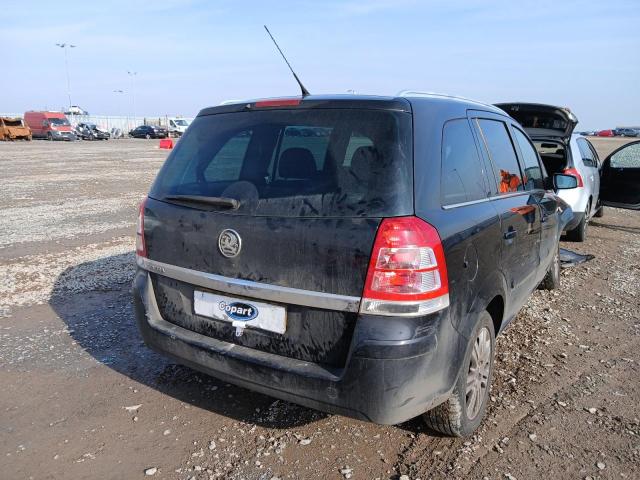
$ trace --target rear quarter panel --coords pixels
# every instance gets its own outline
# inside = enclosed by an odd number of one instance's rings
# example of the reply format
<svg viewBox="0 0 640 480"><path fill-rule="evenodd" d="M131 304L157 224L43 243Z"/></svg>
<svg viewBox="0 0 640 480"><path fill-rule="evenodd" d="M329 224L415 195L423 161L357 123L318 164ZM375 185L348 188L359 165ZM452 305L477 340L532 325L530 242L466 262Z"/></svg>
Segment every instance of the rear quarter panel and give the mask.
<svg viewBox="0 0 640 480"><path fill-rule="evenodd" d="M442 131L445 121L457 118L467 118L467 106L444 102L440 103L431 101L423 107L418 101L414 106L414 157L415 209L417 215L435 227L439 232L444 248L449 279L451 321L458 332L467 337L475 325L479 312L483 312L495 294L504 296L505 286L504 277L499 270L501 245L501 230L500 221L492 202L487 201L451 208L443 208L440 200Z"/></svg>

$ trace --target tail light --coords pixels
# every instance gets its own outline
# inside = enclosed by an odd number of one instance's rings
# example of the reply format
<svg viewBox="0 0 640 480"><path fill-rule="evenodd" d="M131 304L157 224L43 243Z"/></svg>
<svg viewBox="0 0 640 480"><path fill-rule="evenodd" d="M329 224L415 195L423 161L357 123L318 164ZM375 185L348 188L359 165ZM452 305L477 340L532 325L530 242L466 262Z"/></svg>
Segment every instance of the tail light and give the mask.
<svg viewBox="0 0 640 480"><path fill-rule="evenodd" d="M584 185L582 177L576 168L568 168L563 171L563 174L572 176L576 178L577 180L578 187L583 187Z"/></svg>
<svg viewBox="0 0 640 480"><path fill-rule="evenodd" d="M139 207L139 211L137 224L136 237L136 252L137 256L143 257L147 257L146 244L144 234L144 217L145 207L147 199L145 198L141 203Z"/></svg>
<svg viewBox="0 0 640 480"><path fill-rule="evenodd" d="M378 229L369 265L360 309L361 313L396 316L419 316L446 308L449 304L447 268L440 238L436 228L416 217L385 218Z"/></svg>

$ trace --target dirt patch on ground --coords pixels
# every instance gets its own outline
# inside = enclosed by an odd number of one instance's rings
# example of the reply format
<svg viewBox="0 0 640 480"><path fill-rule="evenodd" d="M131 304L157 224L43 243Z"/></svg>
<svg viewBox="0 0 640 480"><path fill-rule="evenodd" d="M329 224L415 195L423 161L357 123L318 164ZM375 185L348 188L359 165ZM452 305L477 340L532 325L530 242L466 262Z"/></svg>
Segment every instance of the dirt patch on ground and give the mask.
<svg viewBox="0 0 640 480"><path fill-rule="evenodd" d="M265 479L278 478L484 478L637 478L640 461L640 365L640 213L609 209L591 224L585 244L562 242L565 248L596 255L594 260L562 271L562 288L555 292L536 292L498 342L495 380L488 415L476 435L464 440L443 438L426 431L419 418L398 426L379 426L314 411L229 385L181 366L145 348L134 326L128 286L133 274L134 223L137 206L166 155L153 140L126 140L102 142L0 144L0 160L7 189L0 193L0 357L0 450L3 478L144 478L146 469L157 478L196 479L223 478ZM601 155L611 152L621 140L604 139L595 143Z"/></svg>

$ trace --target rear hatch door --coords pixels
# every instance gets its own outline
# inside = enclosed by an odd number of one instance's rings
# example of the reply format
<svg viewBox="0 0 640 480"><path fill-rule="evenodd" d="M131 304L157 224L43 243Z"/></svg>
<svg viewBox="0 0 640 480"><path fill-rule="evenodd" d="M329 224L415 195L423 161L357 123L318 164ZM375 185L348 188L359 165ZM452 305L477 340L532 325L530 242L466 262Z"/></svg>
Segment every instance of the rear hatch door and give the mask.
<svg viewBox="0 0 640 480"><path fill-rule="evenodd" d="M550 138L563 140L565 144L569 142L572 133L578 123L578 119L568 108L542 104L524 103L500 103L494 105L503 110L521 124L532 138Z"/></svg>
<svg viewBox="0 0 640 480"><path fill-rule="evenodd" d="M148 259L161 267L150 270L161 314L170 322L215 338L272 353L335 367L344 365L357 315L357 300L361 295L376 231L383 217L413 215L412 122L408 103L318 101L306 100L285 105L272 102L263 107L256 103L208 110L199 115L179 142L158 175L146 202L144 227ZM234 322L213 318L207 307L222 301L245 310L253 306L286 318L284 334L264 324L238 331ZM168 265L185 268L192 277L166 274ZM207 275L215 282L198 282L197 275Z"/></svg>

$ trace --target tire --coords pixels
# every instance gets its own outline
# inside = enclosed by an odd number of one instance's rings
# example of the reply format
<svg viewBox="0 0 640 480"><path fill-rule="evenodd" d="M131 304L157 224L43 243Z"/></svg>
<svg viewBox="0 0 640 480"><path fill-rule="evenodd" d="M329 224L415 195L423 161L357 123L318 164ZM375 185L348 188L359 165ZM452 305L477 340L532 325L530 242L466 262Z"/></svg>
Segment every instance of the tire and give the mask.
<svg viewBox="0 0 640 480"><path fill-rule="evenodd" d="M445 435L455 437L462 437L471 435L480 424L484 416L489 395L493 370L495 343L495 335L493 321L488 312L484 311L473 331L456 384L448 399L423 415L424 421L430 429Z"/></svg>
<svg viewBox="0 0 640 480"><path fill-rule="evenodd" d="M53 141L53 134L52 136L51 132L48 132L47 136L47 140L49 141Z"/></svg>
<svg viewBox="0 0 640 480"><path fill-rule="evenodd" d="M586 207L584 216L578 225L574 229L567 232L567 237L570 241L581 242L585 242L587 234L588 220L587 216L591 206L589 202Z"/></svg>
<svg viewBox="0 0 640 480"><path fill-rule="evenodd" d="M594 214L594 217L600 218L604 216L604 207L602 206L600 206L596 211Z"/></svg>
<svg viewBox="0 0 640 480"><path fill-rule="evenodd" d="M145 137L147 139L151 139L151 135L150 134L146 134Z"/></svg>
<svg viewBox="0 0 640 480"><path fill-rule="evenodd" d="M560 274L561 266L559 254L559 244L556 250L556 252L547 272L545 276L539 286L540 289L547 290L554 290L560 287Z"/></svg>

